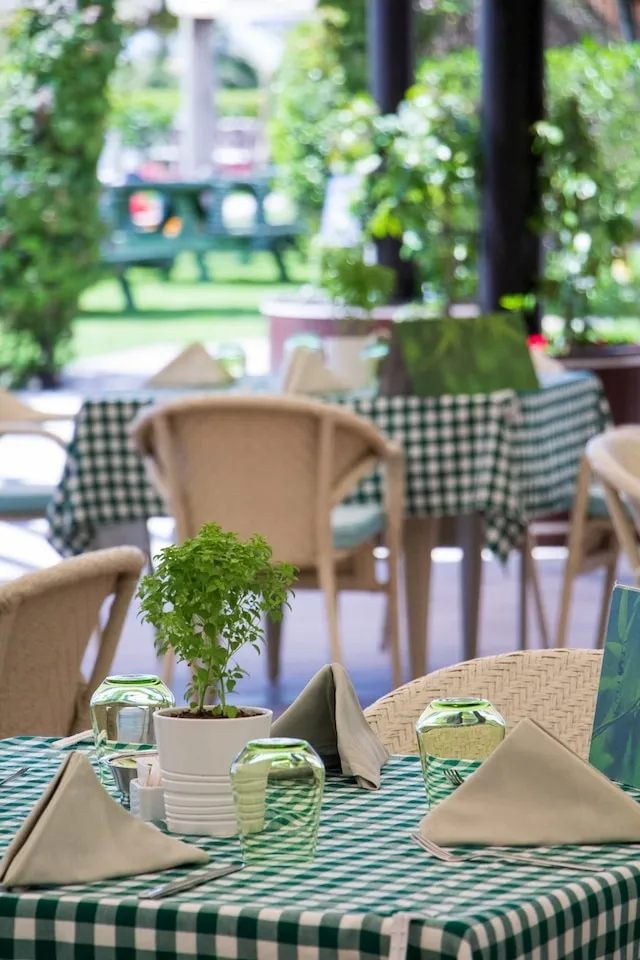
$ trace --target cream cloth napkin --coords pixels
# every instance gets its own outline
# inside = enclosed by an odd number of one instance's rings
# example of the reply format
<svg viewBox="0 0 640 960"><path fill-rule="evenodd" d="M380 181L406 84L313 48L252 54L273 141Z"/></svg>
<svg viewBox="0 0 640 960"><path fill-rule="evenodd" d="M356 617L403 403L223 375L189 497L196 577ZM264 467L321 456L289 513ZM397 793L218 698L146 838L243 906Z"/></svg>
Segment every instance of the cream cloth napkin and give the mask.
<svg viewBox="0 0 640 960"><path fill-rule="evenodd" d="M367 789L377 789L380 785L380 772L389 755L369 726L347 673L340 664L332 664L324 667L315 675L291 705L272 725L271 737L293 737L307 740L322 758L328 773L341 772L344 776L355 777L359 785Z"/></svg>
<svg viewBox="0 0 640 960"><path fill-rule="evenodd" d="M145 386L155 388L202 387L231 384L233 379L220 363L210 355L201 343L195 343L188 346L168 364L146 382Z"/></svg>
<svg viewBox="0 0 640 960"><path fill-rule="evenodd" d="M526 719L521 721L475 772L425 816L420 825L420 833L436 843L445 846L470 845L495 846L548 846L640 842L640 805L611 781L533 721Z"/></svg>
<svg viewBox="0 0 640 960"><path fill-rule="evenodd" d="M87 757L77 752L67 756L45 790L42 796L20 828L0 863L0 882L5 888L80 883L160 871L189 863L206 863L209 858L206 852L193 845L171 838L133 816L108 795L97 778Z"/></svg>
<svg viewBox="0 0 640 960"><path fill-rule="evenodd" d="M301 346L294 349L290 355L282 377L282 391L286 393L307 394L317 394L346 391L350 386L326 367L323 357L320 351Z"/></svg>

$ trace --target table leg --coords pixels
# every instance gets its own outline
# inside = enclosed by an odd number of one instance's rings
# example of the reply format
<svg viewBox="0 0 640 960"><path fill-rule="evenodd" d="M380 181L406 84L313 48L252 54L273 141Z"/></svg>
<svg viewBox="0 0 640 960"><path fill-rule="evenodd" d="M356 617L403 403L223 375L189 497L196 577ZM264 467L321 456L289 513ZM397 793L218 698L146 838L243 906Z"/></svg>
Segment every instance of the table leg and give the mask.
<svg viewBox="0 0 640 960"><path fill-rule="evenodd" d="M100 526L97 530L91 545L90 549L94 550L126 545L135 546L142 550L149 559L151 554L151 547L146 519L129 521Z"/></svg>
<svg viewBox="0 0 640 960"><path fill-rule="evenodd" d="M428 653L428 619L431 577L431 551L437 544L439 523L436 517L405 517L404 529L405 585L409 639L411 679L423 676L427 673Z"/></svg>
<svg viewBox="0 0 640 960"><path fill-rule="evenodd" d="M484 542L484 525L482 516L477 513L460 515L457 519L458 542L463 551L461 592L462 606L463 641L463 658L467 660L477 657L477 647L479 612L482 571L482 550Z"/></svg>

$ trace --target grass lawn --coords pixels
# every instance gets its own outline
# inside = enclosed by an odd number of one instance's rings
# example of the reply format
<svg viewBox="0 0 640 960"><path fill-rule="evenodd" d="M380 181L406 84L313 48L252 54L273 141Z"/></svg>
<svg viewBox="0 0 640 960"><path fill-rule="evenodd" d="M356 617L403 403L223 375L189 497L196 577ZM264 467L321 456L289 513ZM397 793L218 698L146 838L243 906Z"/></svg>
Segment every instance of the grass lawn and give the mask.
<svg viewBox="0 0 640 960"><path fill-rule="evenodd" d="M278 272L273 258L267 253L256 253L248 264L243 264L233 253L210 254L208 262L212 282L199 283L196 267L190 255L183 255L176 264L168 281L157 271L149 269L132 269L129 274L137 309L136 313L126 312L119 282L109 277L85 292L81 300L81 311L74 324L73 350L76 357L97 355L158 342L187 343L195 341L208 341L267 336L266 324L259 314L259 305L265 298L293 291L308 279L306 267L297 253L291 252L286 259L292 284L278 283Z"/></svg>

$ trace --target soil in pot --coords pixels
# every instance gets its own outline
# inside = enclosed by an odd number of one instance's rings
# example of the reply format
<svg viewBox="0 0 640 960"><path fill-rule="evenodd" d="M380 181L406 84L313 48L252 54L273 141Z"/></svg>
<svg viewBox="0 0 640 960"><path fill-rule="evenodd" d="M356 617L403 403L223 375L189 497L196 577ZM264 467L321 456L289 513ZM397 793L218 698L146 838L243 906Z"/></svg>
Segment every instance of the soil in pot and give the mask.
<svg viewBox="0 0 640 960"><path fill-rule="evenodd" d="M195 719L199 720L206 719L213 720L244 719L260 715L260 711L247 709L239 709L235 716L231 718L216 712L212 709L206 709L199 711L192 711L186 708L183 711L171 713L173 718L180 719Z"/></svg>

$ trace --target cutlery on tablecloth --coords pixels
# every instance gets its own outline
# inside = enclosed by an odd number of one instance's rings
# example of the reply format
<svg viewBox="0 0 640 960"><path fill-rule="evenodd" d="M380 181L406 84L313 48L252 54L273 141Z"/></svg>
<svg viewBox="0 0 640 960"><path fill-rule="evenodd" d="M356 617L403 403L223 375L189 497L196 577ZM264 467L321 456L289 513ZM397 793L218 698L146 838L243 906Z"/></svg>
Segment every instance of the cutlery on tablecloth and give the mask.
<svg viewBox="0 0 640 960"><path fill-rule="evenodd" d="M241 870L244 868L244 864L231 864L226 866L213 869L192 877L172 882L168 884L154 888L150 891L146 893L143 892L139 894L139 899L161 899L182 892L187 891L195 887L220 878Z"/></svg>
<svg viewBox="0 0 640 960"><path fill-rule="evenodd" d="M13 773L7 776L0 780L0 787L2 787L18 778L30 770L31 768L27 766L24 766Z"/></svg>
<svg viewBox="0 0 640 960"><path fill-rule="evenodd" d="M417 833L412 833L412 839L427 852L440 861L453 864L479 860L502 860L512 862L526 863L538 867L566 869L582 873L599 872L603 869L601 865L574 862L551 857L538 857L515 853L507 852L497 849L484 849L473 852L461 854L455 854L441 847Z"/></svg>
<svg viewBox="0 0 640 960"><path fill-rule="evenodd" d="M452 786L456 787L461 785L464 781L458 772L454 769L444 768L444 776Z"/></svg>

